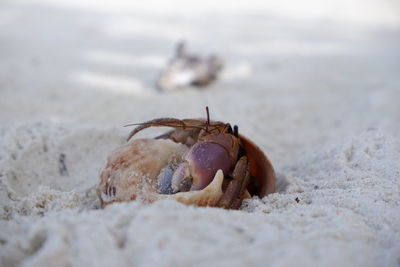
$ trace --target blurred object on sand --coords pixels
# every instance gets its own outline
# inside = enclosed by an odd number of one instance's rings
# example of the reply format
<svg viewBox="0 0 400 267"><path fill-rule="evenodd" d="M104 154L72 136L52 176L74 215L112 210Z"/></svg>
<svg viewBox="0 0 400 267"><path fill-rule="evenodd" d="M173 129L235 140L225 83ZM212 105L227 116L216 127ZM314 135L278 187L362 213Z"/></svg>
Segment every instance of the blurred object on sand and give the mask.
<svg viewBox="0 0 400 267"><path fill-rule="evenodd" d="M164 91L171 91L190 86L205 87L217 79L222 69L223 65L222 59L214 55L204 58L194 55L189 54L186 49L186 44L180 41L177 45L175 54L173 58L169 63L166 69L161 74L157 82L157 87Z"/></svg>

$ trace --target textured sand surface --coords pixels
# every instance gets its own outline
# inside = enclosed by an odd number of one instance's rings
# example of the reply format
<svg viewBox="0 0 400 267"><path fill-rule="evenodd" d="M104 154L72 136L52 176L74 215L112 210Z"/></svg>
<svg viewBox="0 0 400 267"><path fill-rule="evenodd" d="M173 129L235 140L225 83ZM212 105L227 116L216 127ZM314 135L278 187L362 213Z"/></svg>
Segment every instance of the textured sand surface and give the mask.
<svg viewBox="0 0 400 267"><path fill-rule="evenodd" d="M0 266L318 266L400 266L400 252L400 5L395 1L354 1L350 3L338 1L305 1L301 3L259 4L255 1L233 4L227 8L222 2L186 3L176 10L177 3L152 1L146 4L94 1L2 1L0 7ZM136 203L117 203L100 210L95 190L100 170L108 154L125 140L129 130L121 125L161 117L191 118L204 116L205 105L210 107L212 118L238 124L241 132L257 143L270 158L278 175L277 192L262 199L247 200L239 211L188 207L172 201L162 201L147 206ZM178 39L187 39L191 50L206 54L215 52L226 60L222 79L205 90L189 89L162 95L154 86L155 78L168 60ZM150 137L161 130L148 130L139 136Z"/></svg>

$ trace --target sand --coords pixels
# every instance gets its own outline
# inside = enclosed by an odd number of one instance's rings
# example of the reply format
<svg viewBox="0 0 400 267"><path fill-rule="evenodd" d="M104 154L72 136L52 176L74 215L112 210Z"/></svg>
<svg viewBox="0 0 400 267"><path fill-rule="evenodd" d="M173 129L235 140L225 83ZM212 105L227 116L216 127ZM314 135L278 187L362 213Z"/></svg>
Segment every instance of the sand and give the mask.
<svg viewBox="0 0 400 267"><path fill-rule="evenodd" d="M284 1L278 4L248 1L227 6L224 2L184 3L178 11L174 2L151 1L147 4L97 1L2 1L0 8L0 266L368 266L400 266L400 75L400 11L397 1L326 1L324 5L317 1L304 1L301 5ZM205 105L210 106L211 118L239 125L239 130L258 144L271 160L278 175L277 192L266 197L247 200L238 211L186 206L173 201L160 201L148 206L135 202L113 204L101 210L95 191L100 171L109 152L123 143L129 131L123 125L159 117L193 118L205 116ZM155 79L168 60L178 39L187 39L190 50L205 54L216 53L226 60L221 80L204 90L190 89L164 94L155 89ZM141 132L141 137L152 137L162 129Z"/></svg>

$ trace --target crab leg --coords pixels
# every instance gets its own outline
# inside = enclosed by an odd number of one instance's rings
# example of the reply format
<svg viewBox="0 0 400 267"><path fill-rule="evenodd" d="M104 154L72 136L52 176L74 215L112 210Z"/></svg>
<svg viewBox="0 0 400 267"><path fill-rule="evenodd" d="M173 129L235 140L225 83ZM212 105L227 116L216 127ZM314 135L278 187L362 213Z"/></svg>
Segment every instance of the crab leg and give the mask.
<svg viewBox="0 0 400 267"><path fill-rule="evenodd" d="M238 161L232 174L232 179L229 183L222 197L219 202L219 206L225 208L231 208L237 206L236 200L240 198L244 193L247 187L249 181L250 175L248 170L248 166L247 157L243 155Z"/></svg>
<svg viewBox="0 0 400 267"><path fill-rule="evenodd" d="M185 130L177 129L169 131L165 133L154 138L155 139L169 139L177 143L181 143L186 145L190 147L191 146L195 144L198 138L200 130L196 128L188 130L190 129Z"/></svg>
<svg viewBox="0 0 400 267"><path fill-rule="evenodd" d="M216 121L209 122L205 120L201 119L183 119L183 120L172 118L160 118L141 123L124 125L125 127L130 126L138 126L131 131L127 139L128 142L134 135L143 130L150 127L170 127L180 129L195 129L204 130L207 128L207 133L223 133L231 125Z"/></svg>
<svg viewBox="0 0 400 267"><path fill-rule="evenodd" d="M150 127L169 127L186 129L187 128L194 128L203 129L205 125L206 122L204 121L192 119L185 119L181 120L173 118L158 118L160 119L156 119L141 123L135 124L129 124L124 126L131 126L138 125L135 129L131 131L127 139L128 142L134 135L143 130Z"/></svg>

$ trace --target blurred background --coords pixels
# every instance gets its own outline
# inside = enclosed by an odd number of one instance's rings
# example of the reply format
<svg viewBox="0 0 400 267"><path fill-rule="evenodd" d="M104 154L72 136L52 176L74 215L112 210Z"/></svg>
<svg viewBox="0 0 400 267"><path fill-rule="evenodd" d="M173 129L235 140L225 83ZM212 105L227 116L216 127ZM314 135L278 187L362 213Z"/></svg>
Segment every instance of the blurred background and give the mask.
<svg viewBox="0 0 400 267"><path fill-rule="evenodd" d="M315 145L335 136L377 127L398 131L400 88L400 1L390 0L319 1L315 0L289 1L136 1L56 0L4 1L0 3L0 121L3 128L12 125L38 122L67 125L94 125L98 127L119 127L127 123L138 122L158 117L174 117L183 118L204 116L204 106L209 105L212 118L239 124L244 133L251 135L261 146L270 150L273 158L284 158L288 151L300 153L302 147ZM165 94L156 89L155 81L170 59L179 40L186 40L189 50L201 55L216 54L224 60L224 70L219 80L204 90L192 88Z"/></svg>

